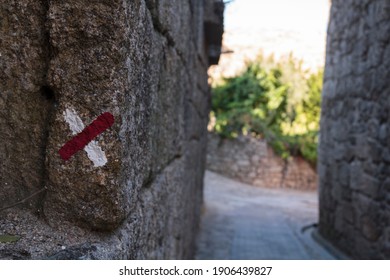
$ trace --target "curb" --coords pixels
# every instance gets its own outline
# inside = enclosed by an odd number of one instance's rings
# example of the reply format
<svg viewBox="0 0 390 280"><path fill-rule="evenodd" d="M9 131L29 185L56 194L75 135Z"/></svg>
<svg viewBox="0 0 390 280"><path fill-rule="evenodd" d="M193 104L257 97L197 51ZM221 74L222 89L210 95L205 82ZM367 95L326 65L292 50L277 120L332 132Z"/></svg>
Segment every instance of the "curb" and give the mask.
<svg viewBox="0 0 390 280"><path fill-rule="evenodd" d="M328 241L323 237L321 235L318 230L319 229L314 229L311 233L313 239L320 245L336 258L338 260L352 260L351 258L334 246Z"/></svg>

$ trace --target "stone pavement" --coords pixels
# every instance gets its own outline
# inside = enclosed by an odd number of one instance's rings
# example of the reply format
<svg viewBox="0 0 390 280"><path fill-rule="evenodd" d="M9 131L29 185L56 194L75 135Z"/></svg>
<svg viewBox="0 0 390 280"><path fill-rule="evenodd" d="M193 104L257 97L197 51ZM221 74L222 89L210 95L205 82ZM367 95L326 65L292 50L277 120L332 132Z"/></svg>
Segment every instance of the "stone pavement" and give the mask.
<svg viewBox="0 0 390 280"><path fill-rule="evenodd" d="M300 260L319 259L336 259L311 237L313 227L309 227L318 221L318 204L316 192L306 192L283 189L268 189L255 187L232 180L207 170L205 178L205 198L200 229L197 242L196 259L274 259L281 260L296 259Z"/></svg>

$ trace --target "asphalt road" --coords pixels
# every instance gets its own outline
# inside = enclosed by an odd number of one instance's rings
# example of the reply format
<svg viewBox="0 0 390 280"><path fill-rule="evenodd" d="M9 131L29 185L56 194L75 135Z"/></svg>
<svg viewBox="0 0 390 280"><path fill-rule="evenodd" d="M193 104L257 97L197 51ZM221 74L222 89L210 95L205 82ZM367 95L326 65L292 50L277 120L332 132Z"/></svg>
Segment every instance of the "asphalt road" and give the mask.
<svg viewBox="0 0 390 280"><path fill-rule="evenodd" d="M318 259L333 259L335 258L312 238L311 233L315 228L310 226L317 222L318 210L317 192L306 192L283 189L268 189L251 186L227 178L207 170L205 178L205 198L201 223L197 243L196 259L231 259L235 260L250 259L288 260L293 259L299 260Z"/></svg>

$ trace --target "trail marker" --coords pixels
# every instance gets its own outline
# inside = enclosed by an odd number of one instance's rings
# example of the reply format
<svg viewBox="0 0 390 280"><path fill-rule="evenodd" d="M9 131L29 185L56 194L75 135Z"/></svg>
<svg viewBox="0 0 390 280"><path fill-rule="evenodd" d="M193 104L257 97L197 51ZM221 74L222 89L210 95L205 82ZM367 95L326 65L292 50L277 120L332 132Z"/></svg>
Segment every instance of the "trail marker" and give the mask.
<svg viewBox="0 0 390 280"><path fill-rule="evenodd" d="M104 152L100 147L97 142L92 139L96 138L100 134L113 125L114 121L114 117L110 112L106 112L97 117L91 124L85 127L81 119L73 108L69 109L66 109L64 113L64 118L71 130L74 137L63 145L59 151L61 158L65 161L69 160L77 151L84 149L87 153L88 158L93 162L95 167L103 166L108 162Z"/></svg>

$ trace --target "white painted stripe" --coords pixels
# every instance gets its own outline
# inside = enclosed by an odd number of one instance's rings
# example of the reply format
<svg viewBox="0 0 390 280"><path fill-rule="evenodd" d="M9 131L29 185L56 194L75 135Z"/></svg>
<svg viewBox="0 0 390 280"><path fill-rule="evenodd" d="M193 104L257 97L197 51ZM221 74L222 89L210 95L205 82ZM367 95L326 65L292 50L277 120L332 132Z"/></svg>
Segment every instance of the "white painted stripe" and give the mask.
<svg viewBox="0 0 390 280"><path fill-rule="evenodd" d="M108 161L104 152L101 148L96 141L91 141L84 149L87 153L89 159L93 162L95 167L100 167L105 165Z"/></svg>
<svg viewBox="0 0 390 280"><path fill-rule="evenodd" d="M66 122L67 122L71 130L73 135L75 135L81 132L85 127L80 117L79 117L74 109L69 109L67 108L64 113L64 117Z"/></svg>
<svg viewBox="0 0 390 280"><path fill-rule="evenodd" d="M103 166L108 162L105 154L96 141L91 141L84 149L84 151L86 151L88 157L93 163L95 167L99 167ZM81 119L77 114L75 110L72 108L68 109L68 107L63 114L65 120L68 124L70 129L71 130L73 135L75 135L81 132L85 127Z"/></svg>

